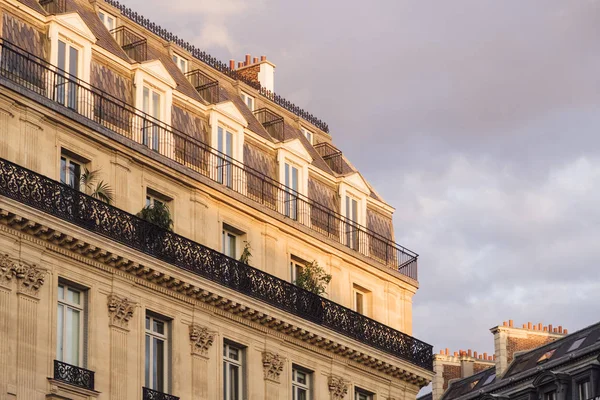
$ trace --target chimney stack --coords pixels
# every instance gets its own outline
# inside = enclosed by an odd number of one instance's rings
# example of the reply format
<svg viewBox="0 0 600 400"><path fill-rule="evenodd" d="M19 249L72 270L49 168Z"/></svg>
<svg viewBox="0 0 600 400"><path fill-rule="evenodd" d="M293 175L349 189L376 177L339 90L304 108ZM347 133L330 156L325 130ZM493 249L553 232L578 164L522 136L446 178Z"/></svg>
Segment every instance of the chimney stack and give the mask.
<svg viewBox="0 0 600 400"><path fill-rule="evenodd" d="M231 59L230 58L229 66L230 70L235 70L235 60Z"/></svg>
<svg viewBox="0 0 600 400"><path fill-rule="evenodd" d="M257 57L252 58L251 54L246 54L243 62L238 62L238 68L237 68L243 77L252 82L258 83L269 92L274 93L274 75L275 65L269 61L268 61L266 56ZM235 64L230 61L230 67Z"/></svg>

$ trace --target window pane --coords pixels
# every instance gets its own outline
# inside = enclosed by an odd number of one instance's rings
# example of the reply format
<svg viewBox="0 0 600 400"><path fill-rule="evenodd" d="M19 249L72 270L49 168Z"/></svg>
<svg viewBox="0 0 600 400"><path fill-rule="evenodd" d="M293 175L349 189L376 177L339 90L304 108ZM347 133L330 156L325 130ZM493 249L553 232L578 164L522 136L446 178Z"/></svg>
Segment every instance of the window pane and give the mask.
<svg viewBox="0 0 600 400"><path fill-rule="evenodd" d="M149 330L150 328L150 317L147 316L146 319L146 329Z"/></svg>
<svg viewBox="0 0 600 400"><path fill-rule="evenodd" d="M164 341L155 338L154 341L155 346L154 350L155 356L155 362L156 370L155 374L156 384L155 389L161 392L165 391L164 379L165 375L165 356Z"/></svg>
<svg viewBox="0 0 600 400"><path fill-rule="evenodd" d="M65 70L66 68L66 44L63 42L59 40L58 43L58 68Z"/></svg>
<svg viewBox="0 0 600 400"><path fill-rule="evenodd" d="M228 378L227 373L228 369L227 368L228 364L229 363L225 362L223 364L223 391L224 399L228 399L228 397L229 397L227 392L228 384L229 376ZM224 347L224 352L226 351L226 347Z"/></svg>
<svg viewBox="0 0 600 400"><path fill-rule="evenodd" d="M239 360L239 354L238 349L230 347L229 348L229 358L230 358L234 360Z"/></svg>
<svg viewBox="0 0 600 400"><path fill-rule="evenodd" d="M156 320L154 320L154 322L153 331L158 333L160 334L164 334L164 322Z"/></svg>
<svg viewBox="0 0 600 400"><path fill-rule="evenodd" d="M79 335L80 327L80 315L79 311L72 309L67 307L66 336L66 346L67 350L65 356L65 362L75 365L79 366L79 347L80 339Z"/></svg>
<svg viewBox="0 0 600 400"><path fill-rule="evenodd" d="M225 154L230 157L232 156L232 133L230 132L226 132L226 149Z"/></svg>
<svg viewBox="0 0 600 400"><path fill-rule="evenodd" d="M65 158L63 157L61 157L60 172L60 180L62 183L67 184L67 171L68 167L67 166L67 162ZM61 294L59 297L59 298L63 298ZM60 291L60 286L59 289Z"/></svg>
<svg viewBox="0 0 600 400"><path fill-rule="evenodd" d="M292 172L292 184L291 188L295 190L296 192L298 189L298 169L294 167L293 166L291 170Z"/></svg>
<svg viewBox="0 0 600 400"><path fill-rule="evenodd" d="M76 49L72 47L70 47L69 52L69 71L68 71L73 77L77 77L78 75L78 55L79 51Z"/></svg>
<svg viewBox="0 0 600 400"><path fill-rule="evenodd" d="M68 301L74 304L80 304L80 292L69 288L68 291Z"/></svg>
<svg viewBox="0 0 600 400"><path fill-rule="evenodd" d="M236 250L236 237L233 235L228 235L229 239L229 256L233 258L235 258L237 253Z"/></svg>
<svg viewBox="0 0 600 400"><path fill-rule="evenodd" d="M307 390L299 388L297 390L297 395L296 399L299 400L307 400Z"/></svg>
<svg viewBox="0 0 600 400"><path fill-rule="evenodd" d="M78 190L80 190L81 173L81 166L77 163L70 161L70 170L72 174L72 179L70 183L72 187Z"/></svg>
<svg viewBox="0 0 600 400"><path fill-rule="evenodd" d="M146 387L150 387L150 360L151 356L150 351L150 343L151 337L147 335L146 334L145 341L145 385ZM146 327L148 328L149 325L148 318L146 318Z"/></svg>
<svg viewBox="0 0 600 400"><path fill-rule="evenodd" d="M152 116L158 119L160 119L160 96L157 92L152 92L152 99L153 105L152 112Z"/></svg>
<svg viewBox="0 0 600 400"><path fill-rule="evenodd" d="M64 306L58 304L57 321L57 359L60 361L64 361L63 349L64 337ZM59 287L59 293L62 288L63 287Z"/></svg>
<svg viewBox="0 0 600 400"><path fill-rule="evenodd" d="M150 98L149 89L146 87L144 87L143 90L143 110L145 113L149 113L149 104Z"/></svg>
<svg viewBox="0 0 600 400"><path fill-rule="evenodd" d="M239 378L239 367L234 365L230 365L230 370L231 380L230 384L231 398L233 400L239 400L239 391L240 385Z"/></svg>

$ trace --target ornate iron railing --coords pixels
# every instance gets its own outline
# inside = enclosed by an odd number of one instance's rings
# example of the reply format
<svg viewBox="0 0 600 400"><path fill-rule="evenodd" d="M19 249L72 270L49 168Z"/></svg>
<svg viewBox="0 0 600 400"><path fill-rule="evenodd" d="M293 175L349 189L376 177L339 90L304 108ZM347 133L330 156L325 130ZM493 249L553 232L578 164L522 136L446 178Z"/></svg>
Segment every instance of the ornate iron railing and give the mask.
<svg viewBox="0 0 600 400"><path fill-rule="evenodd" d="M277 104L312 124L328 134L329 129L327 124L310 113L295 105L291 102L276 94L269 91L256 82L249 79L240 74L235 70L230 69L228 65L220 61L206 52L199 49L165 29L115 0L104 0L109 4L117 8L121 11L122 15L165 40L176 44L193 55L197 59L220 72L234 79L240 80L252 87L258 90L260 94Z"/></svg>
<svg viewBox="0 0 600 400"><path fill-rule="evenodd" d="M254 111L253 114L262 125L269 134L273 137L282 142L285 139L284 134L284 118L277 114L266 108L261 108Z"/></svg>
<svg viewBox="0 0 600 400"><path fill-rule="evenodd" d="M49 14L60 14L66 12L66 0L40 0L39 3Z"/></svg>
<svg viewBox="0 0 600 400"><path fill-rule="evenodd" d="M61 381L76 386L91 390L94 390L94 371L92 371L62 362L54 359L54 380Z"/></svg>
<svg viewBox="0 0 600 400"><path fill-rule="evenodd" d="M256 202L329 238L417 281L417 254L381 235L343 216L224 154L196 139L194 134L185 134L99 89L74 77L14 45L5 41L1 43L0 76L66 107L70 110L98 123L116 133L182 165Z"/></svg>
<svg viewBox="0 0 600 400"><path fill-rule="evenodd" d="M131 59L140 62L146 61L148 56L147 39L125 26L121 26L112 30L111 33L119 45Z"/></svg>
<svg viewBox="0 0 600 400"><path fill-rule="evenodd" d="M218 103L219 99L219 85L218 81L205 74L201 70L196 69L187 73L186 76L199 94L205 100L210 104Z"/></svg>
<svg viewBox="0 0 600 400"><path fill-rule="evenodd" d="M117 208L106 204L65 185L3 159L0 159L0 195L17 201L73 224L210 280L304 319L320 325L360 342L432 371L432 346L329 300L316 295L292 284L155 225Z"/></svg>
<svg viewBox="0 0 600 400"><path fill-rule="evenodd" d="M179 400L179 397L172 395L153 390L146 387L143 387L143 400Z"/></svg>

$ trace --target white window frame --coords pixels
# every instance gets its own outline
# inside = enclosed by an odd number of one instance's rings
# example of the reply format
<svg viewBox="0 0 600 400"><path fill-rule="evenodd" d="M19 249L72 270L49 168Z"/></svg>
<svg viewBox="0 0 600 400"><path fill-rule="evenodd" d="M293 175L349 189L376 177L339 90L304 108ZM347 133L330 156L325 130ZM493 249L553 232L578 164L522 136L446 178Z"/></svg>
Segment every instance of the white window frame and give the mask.
<svg viewBox="0 0 600 400"><path fill-rule="evenodd" d="M180 71L185 75L188 71L188 60L180 55L174 52L172 57L173 61L177 66Z"/></svg>
<svg viewBox="0 0 600 400"><path fill-rule="evenodd" d="M291 283L295 284L297 277L298 271L306 267L306 262L300 260L296 257L291 257L290 262L290 279Z"/></svg>
<svg viewBox="0 0 600 400"><path fill-rule="evenodd" d="M222 253L232 258L236 259L238 258L239 250L240 235L236 233L224 226L222 230ZM233 238L234 247L233 252L233 256L230 252L230 239Z"/></svg>
<svg viewBox="0 0 600 400"><path fill-rule="evenodd" d="M302 167L299 165L291 161L286 159L283 168L284 169L283 174L284 177L282 183L284 186L284 197L283 201L284 215L296 221L300 212L298 208L299 202L299 197L302 184ZM296 188L292 188L293 176L293 171L296 171Z"/></svg>
<svg viewBox="0 0 600 400"><path fill-rule="evenodd" d="M63 282L59 281L57 291L57 335L56 360L80 367L84 367L84 339L85 313L86 291ZM79 332L78 355L77 360L67 360L64 353L69 344L67 338L67 312L68 308L79 313ZM76 303L69 301L66 295L69 291L78 292L80 301ZM59 318L59 307L63 308L63 314L62 322ZM58 330L62 328L62 340ZM63 297L60 299L61 287L62 289Z"/></svg>
<svg viewBox="0 0 600 400"><path fill-rule="evenodd" d="M117 20L115 16L109 13L102 9L99 9L98 14L98 16L101 21L108 31L112 33L113 30L117 28ZM112 27L110 27L109 21L112 21Z"/></svg>
<svg viewBox="0 0 600 400"><path fill-rule="evenodd" d="M219 125L217 128L217 135L215 147L219 153L217 156L217 160L216 181L228 187L233 188L235 178L235 169L232 162L235 158L236 142L236 136L233 131L223 126ZM228 155L227 138L230 137L231 141Z"/></svg>
<svg viewBox="0 0 600 400"><path fill-rule="evenodd" d="M312 397L311 389L312 387L312 372L304 368L300 367L296 365L292 365L292 400L298 400L299 396L298 397L299 391L304 391L306 394L306 400L310 400ZM299 373L304 374L305 378L305 383L298 382L297 377Z"/></svg>
<svg viewBox="0 0 600 400"><path fill-rule="evenodd" d="M59 163L59 179L62 183L67 185L79 191L82 189L81 184L81 175L84 171L85 163L62 152L61 153ZM72 174L67 173L66 169L70 166L71 163L79 165L79 176L76 182L75 181L76 185L74 185L70 182L66 182ZM65 179L63 181L63 170L65 175ZM65 165L63 168L63 159L65 161Z"/></svg>
<svg viewBox="0 0 600 400"><path fill-rule="evenodd" d="M78 72L77 77L84 82L90 82L92 53L92 44L96 42L96 38L80 16L75 13L56 15L53 20L49 22L48 35L50 42L50 64L58 66L58 41L60 40L71 45L80 50L79 53Z"/></svg>
<svg viewBox="0 0 600 400"><path fill-rule="evenodd" d="M245 348L239 345L233 344L228 341L224 341L223 346L223 400L229 400L236 399L241 400L243 399L245 379L244 359L245 355ZM232 397L231 390L231 370L230 366L234 366L238 367L238 390L237 397ZM230 352L229 349L235 349L238 353L238 358L237 360L229 356Z"/></svg>
<svg viewBox="0 0 600 400"><path fill-rule="evenodd" d="M165 102L165 93L151 84L145 82L142 91L142 111L146 114L153 118L145 122L142 128L142 138L141 143L152 150L159 151L162 155L161 147L164 146L165 138L160 137L165 135L167 130L163 129Z"/></svg>
<svg viewBox="0 0 600 400"><path fill-rule="evenodd" d="M358 285L354 284L352 290L352 299L353 305L352 309L362 315L369 316L370 314L370 310L371 292L368 290ZM358 297L360 296L362 300L361 306L359 311Z"/></svg>
<svg viewBox="0 0 600 400"><path fill-rule="evenodd" d="M250 111L254 111L255 109L255 97L252 96L242 91L241 94L241 96L245 104L250 110Z"/></svg>
<svg viewBox="0 0 600 400"><path fill-rule="evenodd" d="M354 399L357 400L374 400L374 394L361 388L355 387L354 394Z"/></svg>
<svg viewBox="0 0 600 400"><path fill-rule="evenodd" d="M312 146L313 144L313 140L314 136L313 132L312 132L307 129L303 127L301 127L301 130L303 134Z"/></svg>
<svg viewBox="0 0 600 400"><path fill-rule="evenodd" d="M577 382L577 386L578 400L589 400L590 398L591 386L591 380L586 378L586 379Z"/></svg>
<svg viewBox="0 0 600 400"><path fill-rule="evenodd" d="M144 370L145 387L157 391L164 393L169 393L169 376L170 371L169 367L170 353L170 342L169 338L170 322L167 318L157 316L153 313L146 312L144 335L144 339L145 371ZM154 355L152 343L154 339L163 341L163 348L164 352L163 359L163 387L155 386L152 381L155 371L153 371L153 362ZM162 334L153 330L154 322L155 321L162 323L164 328L164 333ZM146 348L147 339L150 339L150 345Z"/></svg>

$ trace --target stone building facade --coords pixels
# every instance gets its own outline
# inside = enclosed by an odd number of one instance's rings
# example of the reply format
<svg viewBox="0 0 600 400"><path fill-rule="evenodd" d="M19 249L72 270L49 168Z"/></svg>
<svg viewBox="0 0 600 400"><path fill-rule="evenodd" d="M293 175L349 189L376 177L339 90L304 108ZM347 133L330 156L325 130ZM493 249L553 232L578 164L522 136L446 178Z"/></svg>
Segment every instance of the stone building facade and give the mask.
<svg viewBox="0 0 600 400"><path fill-rule="evenodd" d="M335 162L314 148L332 140L327 124L273 92L273 64L261 57L232 69L114 1L64 0L0 0L2 42L0 57L0 399L163 399L412 399L433 378L432 347L412 336L412 298L418 288L417 254L393 242L392 209L340 152ZM314 261L333 277L321 297L295 286L295 275ZM172 231L137 217L142 209L156 209L165 204L172 221ZM238 261L250 251L248 262Z"/></svg>

